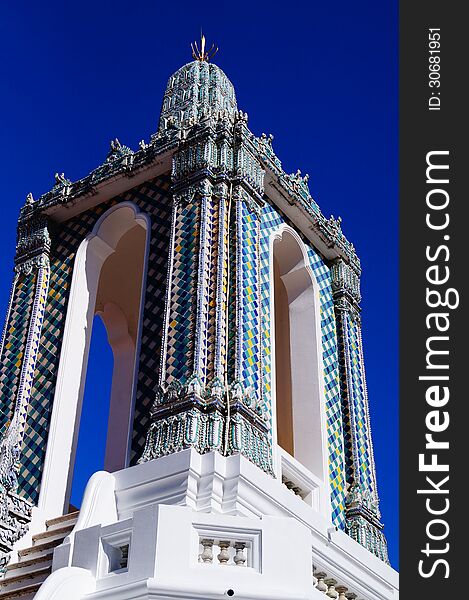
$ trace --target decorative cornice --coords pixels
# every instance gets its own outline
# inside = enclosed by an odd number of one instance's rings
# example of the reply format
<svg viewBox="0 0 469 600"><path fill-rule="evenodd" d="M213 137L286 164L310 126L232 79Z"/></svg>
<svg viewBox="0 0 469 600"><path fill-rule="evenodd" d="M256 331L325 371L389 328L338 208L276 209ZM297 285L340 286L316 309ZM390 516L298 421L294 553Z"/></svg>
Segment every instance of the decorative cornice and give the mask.
<svg viewBox="0 0 469 600"><path fill-rule="evenodd" d="M227 455L240 453L263 470L273 476L272 458L267 433L260 430L248 420L239 412L233 414L228 425L224 424L224 418L220 411L216 410L206 414L195 407L189 407L185 410L177 413L164 416L153 422L150 426L144 451L138 462L142 463L191 447L195 448L201 454L212 451L224 451L225 428L228 427L228 446L225 450Z"/></svg>
<svg viewBox="0 0 469 600"><path fill-rule="evenodd" d="M350 488L347 495L345 504L346 528L347 534L387 564L389 564L386 539L383 532L384 527L380 520L381 517L376 497L364 486L354 483Z"/></svg>
<svg viewBox="0 0 469 600"><path fill-rule="evenodd" d="M192 184L183 187L175 185L172 188L174 204L186 205L202 198L210 195L212 191L212 184L205 176Z"/></svg>
<svg viewBox="0 0 469 600"><path fill-rule="evenodd" d="M121 144L117 138L116 138L110 142L110 149L104 163L92 172L90 184L98 183L104 179L108 173L110 174L115 173L117 169L119 172L130 173L134 158L134 152L128 147Z"/></svg>
<svg viewBox="0 0 469 600"><path fill-rule="evenodd" d="M351 512L356 511L363 511L374 524L380 528L384 527L379 520L381 516L379 511L378 502L374 495L364 486L354 482L349 488L346 499L346 509Z"/></svg>
<svg viewBox="0 0 469 600"><path fill-rule="evenodd" d="M236 185L233 190L233 200L236 202L244 202L250 211L254 213L258 217L260 217L262 208L264 206L264 202L259 195L245 180L236 180Z"/></svg>
<svg viewBox="0 0 469 600"><path fill-rule="evenodd" d="M337 301L343 299L350 301L352 305L357 305L361 302L360 283L360 275L352 266L341 259L337 259L331 266L331 281L333 297Z"/></svg>
<svg viewBox="0 0 469 600"><path fill-rule="evenodd" d="M150 416L153 422L160 420L168 416L176 414L193 407L206 414L217 410L225 416L227 391L223 382L220 378L216 377L205 386L201 383L201 379L197 374L193 374L183 386L179 381L174 381L165 389L158 387L150 412ZM244 416L247 420L266 433L268 416L254 397L251 390L238 381L234 381L229 387L230 407L230 414L238 412Z"/></svg>
<svg viewBox="0 0 469 600"><path fill-rule="evenodd" d="M72 205L82 198L88 197L96 194L98 186L122 176L133 177L146 168L150 166L171 150L175 150L179 142L179 138L169 135L165 135L147 145L140 143L139 150L133 151L123 145L117 152L110 152L103 164L95 169L85 177L75 182L69 182L65 185L54 185L51 190L40 196L34 203L34 210L44 212L60 204Z"/></svg>
<svg viewBox="0 0 469 600"><path fill-rule="evenodd" d="M259 139L251 133L247 126L247 114L241 111L230 113L224 111L212 112L208 109L203 119L196 123L183 122L163 130L153 136L149 144L140 142L138 150L134 151L115 140L103 164L78 181L73 182L58 174L53 188L31 204L24 207L23 212L32 206L35 210L43 212L61 204L74 205L81 198L95 195L99 186L105 182L121 177L132 177L151 165L169 152L173 152L173 181L177 186L179 179L182 185L187 185L186 178L197 179L203 176L210 177L213 183L226 176L237 179L242 186L255 197L262 198L265 172L269 173L270 183L290 205L297 206L308 219L310 228L328 248L336 248L356 273L360 274L360 264L353 245L345 237L341 229L341 221L332 217L327 220L309 193L307 176L303 176L298 172L289 175L283 171L280 161L272 149L272 136L262 135Z"/></svg>
<svg viewBox="0 0 469 600"><path fill-rule="evenodd" d="M49 258L51 243L48 227L48 222L46 217L36 210L34 204L27 203L21 212L18 224L16 252L15 259L15 272L28 274L35 268L47 266Z"/></svg>
<svg viewBox="0 0 469 600"><path fill-rule="evenodd" d="M259 139L251 134L251 142L256 146L259 159L265 171L269 173L272 187L283 197L288 204L299 208L308 218L310 222L310 227L328 248L336 247L338 251L359 275L360 271L360 262L356 254L354 246L346 238L341 229L341 219L336 219L332 216L328 219L323 215L318 205L311 196L308 185L309 175L302 176L300 171L289 175L283 170L281 161L276 155L272 147L273 136L264 134Z"/></svg>

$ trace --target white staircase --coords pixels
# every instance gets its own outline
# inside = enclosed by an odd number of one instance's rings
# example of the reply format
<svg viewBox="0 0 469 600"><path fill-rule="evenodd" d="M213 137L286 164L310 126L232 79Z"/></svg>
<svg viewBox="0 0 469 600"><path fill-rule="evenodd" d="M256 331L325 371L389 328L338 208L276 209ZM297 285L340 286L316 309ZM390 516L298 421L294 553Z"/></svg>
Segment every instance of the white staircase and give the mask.
<svg viewBox="0 0 469 600"><path fill-rule="evenodd" d="M77 511L46 521L46 531L32 536L32 546L18 551L18 562L9 564L4 576L0 581L0 600L18 599L23 600L32 600L46 578L51 572L53 554L54 550L72 530L77 520L79 512Z"/></svg>

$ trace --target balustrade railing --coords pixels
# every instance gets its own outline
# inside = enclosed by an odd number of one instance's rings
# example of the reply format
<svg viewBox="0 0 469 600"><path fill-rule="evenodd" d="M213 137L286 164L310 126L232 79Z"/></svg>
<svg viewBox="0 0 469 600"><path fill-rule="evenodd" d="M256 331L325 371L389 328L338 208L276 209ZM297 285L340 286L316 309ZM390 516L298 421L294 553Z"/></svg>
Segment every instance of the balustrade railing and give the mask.
<svg viewBox="0 0 469 600"><path fill-rule="evenodd" d="M199 561L200 563L242 567L245 566L250 566L248 556L249 558L250 542L247 541L209 538L205 537L199 539Z"/></svg>
<svg viewBox="0 0 469 600"><path fill-rule="evenodd" d="M199 529L198 534L199 549L198 554L198 560L199 564L238 567L249 567L260 570L260 556L258 556L260 548L260 541L255 531L249 533L238 531L226 532L215 532L215 528L211 531L204 527L205 531ZM333 577L317 564L313 564L312 571L312 582L314 587L328 598L335 600L368 600L358 594L342 581Z"/></svg>
<svg viewBox="0 0 469 600"><path fill-rule="evenodd" d="M328 577L327 573L319 568L313 567L313 584L315 588L329 598L336 600L366 600L362 597L359 597L356 593L352 591L346 586L342 584L337 580L331 577Z"/></svg>
<svg viewBox="0 0 469 600"><path fill-rule="evenodd" d="M278 445L278 475L285 487L316 510L320 511L321 501L321 490L324 486L322 481L282 448Z"/></svg>

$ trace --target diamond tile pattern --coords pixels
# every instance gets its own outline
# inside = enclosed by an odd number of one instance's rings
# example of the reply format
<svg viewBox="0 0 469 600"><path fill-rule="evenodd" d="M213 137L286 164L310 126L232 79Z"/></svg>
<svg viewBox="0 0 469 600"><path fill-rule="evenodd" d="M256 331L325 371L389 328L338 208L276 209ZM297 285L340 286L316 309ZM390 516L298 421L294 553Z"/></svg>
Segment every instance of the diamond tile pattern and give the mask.
<svg viewBox="0 0 469 600"><path fill-rule="evenodd" d="M131 463L142 455L150 422L149 411L159 379L171 229L172 202L169 195L170 177L158 178L70 219L52 232L50 278L31 398L27 417L19 481L21 493L33 502L37 502L62 339L74 261L78 247L102 214L114 204L132 200L150 219L151 225L136 396ZM218 203L208 198L206 202L205 220L201 225L201 202L179 203L175 211L170 305L168 309L168 326L166 356L166 383L173 381L184 383L192 372L196 334L199 330L199 350L207 369L203 374L208 383L215 373L217 318L217 285L226 294L226 272L217 274L219 229ZM350 428L354 429L359 450L356 458L362 481L372 487L373 461L369 439L366 393L359 325L346 317L342 324L339 341L348 361L343 370L351 384L341 390L336 326L329 268L305 240L310 265L320 287L320 307L332 510L333 522L343 529L345 484L344 453L350 466L353 452ZM234 322L234 310L240 311L238 332L230 332L231 356L236 342L239 379L254 391L265 412L272 418L271 378L272 368L270 308L270 236L283 224L288 222L271 204L265 203L260 219L240 201L231 215L231 238L238 236L231 253L230 320ZM18 384L36 280L33 274L20 276L16 286L6 334L0 377L3 424L8 419ZM204 261L206 285L199 286L199 259L202 255ZM197 331L196 306L203 307L204 321ZM235 296L241 300L236 308L233 303ZM201 230L205 241L201 248Z"/></svg>
<svg viewBox="0 0 469 600"><path fill-rule="evenodd" d="M169 177L160 177L79 215L62 224L52 236L53 244L51 252L51 275L41 339L25 432L19 479L19 488L23 496L37 503L43 461L45 456L48 428L55 386L68 297L76 251L84 237L89 234L99 217L113 205L122 201L131 201L150 217L151 225L145 300L142 325L140 360L136 395L132 452L132 461L139 457L143 449L149 423L148 412L157 385L166 284L170 218L171 208L168 193L170 182ZM14 302L15 307L24 306L24 302ZM12 311L10 322L14 316Z"/></svg>
<svg viewBox="0 0 469 600"><path fill-rule="evenodd" d="M200 203L196 202L185 205L180 204L177 209L174 236L174 259L171 283L171 303L169 311L166 365L166 380L168 384L176 380L183 384L192 372L193 366L192 359L194 346L197 279L199 240L199 227Z"/></svg>
<svg viewBox="0 0 469 600"><path fill-rule="evenodd" d="M239 255L242 263L237 267L242 270L242 284L239 292L240 296L241 326L241 354L240 379L244 384L246 389L252 390L254 398L258 399L261 394L261 371L260 354L261 320L259 282L259 247L260 223L259 218L242 202L241 217L242 221L240 247Z"/></svg>
<svg viewBox="0 0 469 600"><path fill-rule="evenodd" d="M342 387L344 422L344 437L347 481L350 483L355 482L363 485L373 492L374 488L374 468L369 468L374 463L371 455L370 434L368 427L367 402L367 394L362 356L362 348L360 335L360 324L358 319L353 319L350 314L344 312L341 316L341 323L339 341L343 348L346 359L342 371Z"/></svg>
<svg viewBox="0 0 469 600"><path fill-rule="evenodd" d="M216 374L215 370L217 346L216 338L217 334L217 319L224 319L224 315L218 316L218 311L222 310L222 306L217 306L217 289L219 285L218 260L219 243L218 245L220 225L219 227L219 202L209 202L210 220L210 239L207 255L207 261L210 266L208 274L207 311L208 311L207 328L207 350L206 367L204 375L206 381L210 382ZM219 337L223 335L223 330L218 333ZM224 347L223 343L218 346Z"/></svg>
<svg viewBox="0 0 469 600"><path fill-rule="evenodd" d="M36 273L20 274L13 293L13 300L8 322L5 327L5 336L0 368L0 433L3 433L5 425L11 418L15 403L24 355L36 283Z"/></svg>
<svg viewBox="0 0 469 600"><path fill-rule="evenodd" d="M307 243L310 266L317 280L320 290L320 306L326 407L327 415L327 435L329 455L329 471L331 490L332 517L335 524L341 528L345 527L344 511L345 507L344 496L345 492L344 463L344 453L342 435L342 420L335 318L330 279L330 270L319 255ZM270 267L269 242L271 234L285 223L291 224L268 203L263 210L260 244L260 260L263 333L264 387L264 406L271 414L271 376L272 370L270 308Z"/></svg>
<svg viewBox="0 0 469 600"><path fill-rule="evenodd" d="M136 395L131 457L131 465L142 455L145 444L147 431L149 426L149 409L154 399L156 387L159 380L159 374L166 291L172 203L168 192L170 185L170 179L168 175L149 182L125 195L123 199L135 202L144 213L148 214L151 220L151 233L146 280L146 286L137 388Z"/></svg>

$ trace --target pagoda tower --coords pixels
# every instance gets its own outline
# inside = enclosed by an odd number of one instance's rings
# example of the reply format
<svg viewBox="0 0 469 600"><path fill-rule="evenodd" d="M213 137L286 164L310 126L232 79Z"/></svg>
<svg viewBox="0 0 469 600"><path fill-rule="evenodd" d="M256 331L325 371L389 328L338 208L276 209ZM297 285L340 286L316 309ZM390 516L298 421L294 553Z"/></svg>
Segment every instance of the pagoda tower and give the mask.
<svg viewBox="0 0 469 600"><path fill-rule="evenodd" d="M157 132L134 151L114 139L104 163L78 182L56 173L53 189L36 199L30 194L20 212L13 282L0 349L0 555L5 577L0 582L0 598L91 599L174 598L312 599L326 594L329 598L371 600L398 598L397 575L389 565L378 500L361 335L359 258L341 230L340 220L325 217L309 192L307 175L285 173L269 136L251 133L247 115L238 109L233 85L211 58L204 41L193 48L193 61L180 68L167 82ZM88 482L79 514L68 514L93 320L96 314L103 320L114 357L105 464Z"/></svg>

